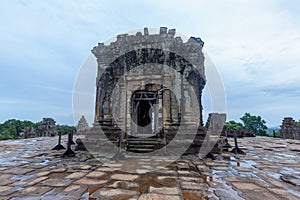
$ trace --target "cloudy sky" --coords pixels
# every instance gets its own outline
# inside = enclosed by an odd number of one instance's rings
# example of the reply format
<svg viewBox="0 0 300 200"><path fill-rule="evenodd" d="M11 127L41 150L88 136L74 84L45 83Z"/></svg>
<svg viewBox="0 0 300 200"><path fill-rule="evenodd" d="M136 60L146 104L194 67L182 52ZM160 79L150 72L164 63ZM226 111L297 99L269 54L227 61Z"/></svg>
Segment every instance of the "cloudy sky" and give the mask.
<svg viewBox="0 0 300 200"><path fill-rule="evenodd" d="M49 1L27 0L10 0L2 3L0 10L1 33L0 42L0 123L10 118L26 119L39 122L43 117L53 117L61 124L74 124L72 112L72 95L74 82L82 64L90 54L90 50L99 42L106 41L118 34L146 27L156 28L162 26L174 28L179 32L189 36L200 36L205 43L204 49L213 61L222 79L226 93L226 101L227 119L237 120L246 112L262 116L270 127L279 125L284 116L300 117L300 16L300 2L296 0L248 0L241 1L237 0L210 1L188 0L181 1L171 0L127 0L69 1L57 0ZM205 105L206 113L210 111L210 105Z"/></svg>

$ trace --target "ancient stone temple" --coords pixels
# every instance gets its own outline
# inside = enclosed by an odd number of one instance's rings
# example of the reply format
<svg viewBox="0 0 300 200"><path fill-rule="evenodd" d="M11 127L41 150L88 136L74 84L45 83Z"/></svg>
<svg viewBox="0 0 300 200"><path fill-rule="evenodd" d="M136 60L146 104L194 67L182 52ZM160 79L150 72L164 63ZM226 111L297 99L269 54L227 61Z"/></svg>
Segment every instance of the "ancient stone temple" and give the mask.
<svg viewBox="0 0 300 200"><path fill-rule="evenodd" d="M38 136L40 137L44 137L55 136L57 135L56 124L55 126L56 121L54 119L50 118L43 118L42 122L41 123L38 127L36 131Z"/></svg>
<svg viewBox="0 0 300 200"><path fill-rule="evenodd" d="M76 127L77 132L82 131L88 130L89 128L89 126L84 116L82 116L78 122L77 126Z"/></svg>
<svg viewBox="0 0 300 200"><path fill-rule="evenodd" d="M118 35L116 40L107 45L100 43L91 50L97 59L98 67L94 126L93 130L97 127L101 127L109 139L113 141L118 141L121 133L123 133L122 140L126 149L132 151L148 147L145 151L159 148L157 141L165 140L164 144L168 144L175 136L178 129L184 127L187 137L192 128L201 135L205 135L203 124L201 97L206 81L204 70L204 56L202 50L204 43L200 38L190 37L185 43L181 37L175 37L175 29L168 29L162 26L158 34L150 34L147 28L144 29L144 33L138 32L134 35L130 35L126 34ZM145 143L146 140L147 145L139 145ZM193 145L198 144L195 141Z"/></svg>
<svg viewBox="0 0 300 200"><path fill-rule="evenodd" d="M23 130L22 128L22 132L20 133L20 137L23 138L32 138L36 137L36 133L35 129L31 126L25 126Z"/></svg>
<svg viewBox="0 0 300 200"><path fill-rule="evenodd" d="M280 131L280 137L286 139L296 139L300 140L300 126L298 125L297 124L293 118L289 117L285 117L282 122L282 123Z"/></svg>

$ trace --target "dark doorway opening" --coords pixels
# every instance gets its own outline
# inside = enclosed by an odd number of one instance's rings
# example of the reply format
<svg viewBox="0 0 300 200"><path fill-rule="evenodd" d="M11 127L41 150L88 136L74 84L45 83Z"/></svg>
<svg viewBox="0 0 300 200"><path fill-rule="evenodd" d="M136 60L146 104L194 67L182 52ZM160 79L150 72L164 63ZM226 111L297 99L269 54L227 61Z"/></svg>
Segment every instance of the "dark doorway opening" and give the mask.
<svg viewBox="0 0 300 200"><path fill-rule="evenodd" d="M132 100L132 111L131 115L134 123L135 123L133 132L136 134L155 134L156 127L156 123L157 113L154 106L157 102L157 92L156 92L141 90L142 91L137 91L133 93Z"/></svg>
<svg viewBox="0 0 300 200"><path fill-rule="evenodd" d="M153 118L153 109L151 109L153 102L149 101L140 101L137 111L137 118L138 132L147 134L147 133L151 134L153 131L153 127L152 127L154 119Z"/></svg>

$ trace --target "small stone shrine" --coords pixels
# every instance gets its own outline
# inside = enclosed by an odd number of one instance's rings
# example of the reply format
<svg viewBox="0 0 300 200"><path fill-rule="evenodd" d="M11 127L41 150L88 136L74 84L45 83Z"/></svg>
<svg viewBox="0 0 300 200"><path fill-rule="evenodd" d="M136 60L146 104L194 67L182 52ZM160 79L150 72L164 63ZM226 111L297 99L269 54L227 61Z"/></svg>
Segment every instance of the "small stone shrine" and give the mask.
<svg viewBox="0 0 300 200"><path fill-rule="evenodd" d="M285 117L282 122L281 128L280 131L280 137L286 139L296 139L300 140L300 127L295 121L292 117Z"/></svg>
<svg viewBox="0 0 300 200"><path fill-rule="evenodd" d="M77 126L76 127L77 132L84 131L89 129L89 126L84 116L82 114L82 116L78 122Z"/></svg>

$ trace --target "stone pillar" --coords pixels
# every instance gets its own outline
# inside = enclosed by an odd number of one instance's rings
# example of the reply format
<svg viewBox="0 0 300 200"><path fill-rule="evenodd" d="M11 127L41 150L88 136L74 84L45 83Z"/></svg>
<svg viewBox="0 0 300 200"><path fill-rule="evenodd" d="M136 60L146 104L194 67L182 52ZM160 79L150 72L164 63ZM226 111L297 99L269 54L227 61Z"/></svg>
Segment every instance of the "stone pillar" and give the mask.
<svg viewBox="0 0 300 200"><path fill-rule="evenodd" d="M157 126L158 130L162 130L163 126L163 111L164 113L163 108L163 96L162 92L163 94L162 90L160 93L159 91L158 98L158 113L157 117L158 123L157 123L158 125Z"/></svg>

